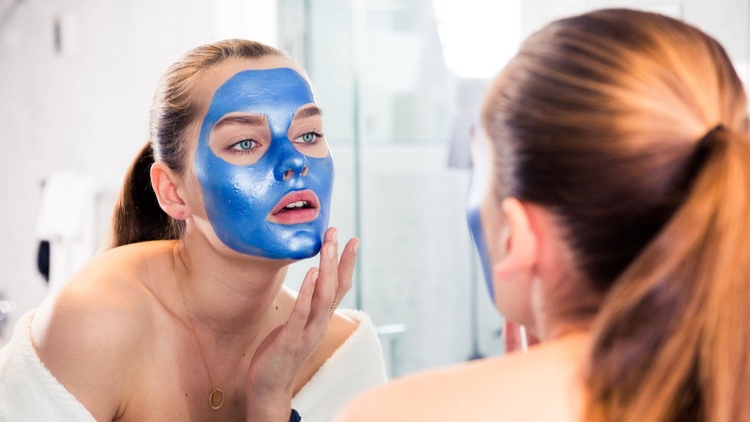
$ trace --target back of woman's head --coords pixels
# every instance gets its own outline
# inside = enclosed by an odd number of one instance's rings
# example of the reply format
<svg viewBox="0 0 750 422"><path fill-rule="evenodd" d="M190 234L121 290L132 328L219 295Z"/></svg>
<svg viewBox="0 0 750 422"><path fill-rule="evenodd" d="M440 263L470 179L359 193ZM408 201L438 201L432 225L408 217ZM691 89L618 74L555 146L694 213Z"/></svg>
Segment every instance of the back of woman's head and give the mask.
<svg viewBox="0 0 750 422"><path fill-rule="evenodd" d="M214 66L230 58L253 59L274 55L287 56L283 52L267 45L247 40L232 39L201 46L190 51L170 67L162 77L157 87L150 111L150 141L139 153L128 172L116 206L113 218L110 246L115 247L148 240L178 239L184 227L183 221L173 219L161 210L150 182L150 168L154 161L162 161L174 172L180 176L184 173L187 155L184 138L189 126L195 122L200 113L200 99L196 98L196 87L202 76Z"/></svg>
<svg viewBox="0 0 750 422"><path fill-rule="evenodd" d="M750 145L745 92L723 49L716 41L695 28L665 16L629 10L604 10L554 22L527 40L490 89L483 108L482 123L495 149L495 182L497 198L512 196L544 206L556 216L575 257L574 265L583 280L577 285L556 293L548 311L551 317L591 325L594 338L587 381L591 397L587 418L597 420L750 420L750 289L750 265L743 249L750 245ZM580 300L582 293L597 300Z"/></svg>

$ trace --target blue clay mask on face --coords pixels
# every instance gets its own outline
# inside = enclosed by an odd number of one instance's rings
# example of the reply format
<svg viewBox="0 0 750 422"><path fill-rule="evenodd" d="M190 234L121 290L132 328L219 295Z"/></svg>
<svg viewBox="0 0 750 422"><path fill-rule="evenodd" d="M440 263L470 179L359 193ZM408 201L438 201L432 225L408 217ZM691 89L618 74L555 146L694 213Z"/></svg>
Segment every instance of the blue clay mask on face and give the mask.
<svg viewBox="0 0 750 422"><path fill-rule="evenodd" d="M473 169L471 183L469 191L467 207L467 221L482 264L484 277L491 299L495 301L491 261L490 261L481 220L480 207L483 200L490 193L489 181L490 175L488 167L487 156L490 152L483 134L480 129L477 129L477 136L474 143L475 151L473 155Z"/></svg>
<svg viewBox="0 0 750 422"><path fill-rule="evenodd" d="M201 128L194 164L209 221L220 240L231 249L244 254L273 259L304 259L316 255L320 250L324 233L328 226L330 202L334 177L333 163L329 150L322 159L308 156L299 151L291 141L288 132L296 112L303 106L316 103L308 82L299 74L288 67L262 70L245 70L234 75L216 90ZM260 159L249 165L232 164L217 156L209 144L210 135L216 123L229 113L245 113L265 116L271 136L270 144ZM269 216L286 203L303 201L318 204L317 216L310 221L281 223L269 221Z"/></svg>

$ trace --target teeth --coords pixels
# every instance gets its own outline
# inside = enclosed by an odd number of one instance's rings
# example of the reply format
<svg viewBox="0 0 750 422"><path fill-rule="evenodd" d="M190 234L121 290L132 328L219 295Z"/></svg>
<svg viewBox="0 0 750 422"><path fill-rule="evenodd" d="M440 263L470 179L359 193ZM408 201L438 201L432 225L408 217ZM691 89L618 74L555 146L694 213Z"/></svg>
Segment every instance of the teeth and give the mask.
<svg viewBox="0 0 750 422"><path fill-rule="evenodd" d="M303 207L307 205L307 202L305 201L296 201L298 202L291 203L284 207L288 209L299 208Z"/></svg>

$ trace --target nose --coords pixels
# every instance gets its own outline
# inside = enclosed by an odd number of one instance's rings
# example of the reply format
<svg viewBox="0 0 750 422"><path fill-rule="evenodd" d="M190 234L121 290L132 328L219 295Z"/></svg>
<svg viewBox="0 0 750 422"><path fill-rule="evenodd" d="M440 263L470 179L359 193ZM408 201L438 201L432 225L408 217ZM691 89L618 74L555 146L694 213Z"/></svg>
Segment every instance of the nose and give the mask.
<svg viewBox="0 0 750 422"><path fill-rule="evenodd" d="M274 176L277 181L284 181L299 176L307 176L309 169L308 162L306 156L296 151L296 148L294 152L286 156L278 163L274 169Z"/></svg>

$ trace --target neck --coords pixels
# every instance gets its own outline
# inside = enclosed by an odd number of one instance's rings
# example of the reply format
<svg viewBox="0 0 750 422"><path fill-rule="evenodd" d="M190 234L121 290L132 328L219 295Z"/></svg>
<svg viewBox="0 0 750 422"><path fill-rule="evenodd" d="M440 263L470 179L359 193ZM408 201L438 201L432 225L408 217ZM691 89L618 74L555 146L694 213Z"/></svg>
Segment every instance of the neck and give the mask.
<svg viewBox="0 0 750 422"><path fill-rule="evenodd" d="M218 251L213 248L203 248L187 247L186 241L178 241L173 251L176 280L189 315L193 320L195 327L199 332L209 330L219 342L221 337L238 337L252 341L268 319L281 290L288 262L263 259L236 254L232 251Z"/></svg>

